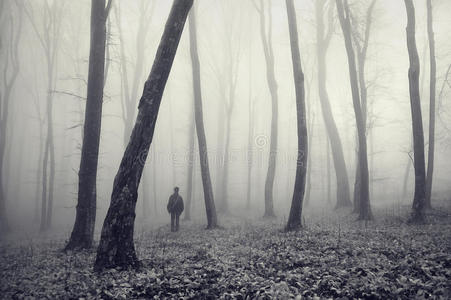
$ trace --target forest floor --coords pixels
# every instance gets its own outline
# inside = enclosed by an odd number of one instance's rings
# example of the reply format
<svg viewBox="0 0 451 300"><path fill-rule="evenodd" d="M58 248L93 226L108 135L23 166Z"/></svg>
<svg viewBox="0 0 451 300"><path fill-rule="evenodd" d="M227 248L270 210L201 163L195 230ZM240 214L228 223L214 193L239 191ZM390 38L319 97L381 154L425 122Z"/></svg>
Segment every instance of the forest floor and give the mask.
<svg viewBox="0 0 451 300"><path fill-rule="evenodd" d="M355 215L344 212L338 217L319 216L317 220L309 221L301 232L283 233L283 220L249 222L231 218L221 218L225 228L211 231L204 230L202 225L189 222L182 223L181 231L172 234L167 225L150 231L142 230L135 235L136 249L144 267L139 271L108 270L98 275L92 271L95 249L78 253L61 251L65 240L31 239L24 243L12 242L0 242L0 299L64 298L111 299L175 298L276 299L297 298L401 298L405 299L426 298L451 299L451 213L441 210L434 210L428 214L431 224L420 226L406 226L404 218L376 216L378 221L367 223L355 221Z"/></svg>

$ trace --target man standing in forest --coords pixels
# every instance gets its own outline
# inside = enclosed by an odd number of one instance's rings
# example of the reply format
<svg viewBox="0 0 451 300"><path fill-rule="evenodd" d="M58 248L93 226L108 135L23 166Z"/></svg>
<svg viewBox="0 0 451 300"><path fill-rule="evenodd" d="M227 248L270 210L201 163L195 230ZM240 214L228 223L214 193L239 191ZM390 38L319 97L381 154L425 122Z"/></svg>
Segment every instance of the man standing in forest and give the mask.
<svg viewBox="0 0 451 300"><path fill-rule="evenodd" d="M184 205L182 197L178 194L180 188L176 187L174 189L174 193L170 196L167 207L168 212L171 214L171 232L175 232L179 230L179 217L183 211L184 209Z"/></svg>

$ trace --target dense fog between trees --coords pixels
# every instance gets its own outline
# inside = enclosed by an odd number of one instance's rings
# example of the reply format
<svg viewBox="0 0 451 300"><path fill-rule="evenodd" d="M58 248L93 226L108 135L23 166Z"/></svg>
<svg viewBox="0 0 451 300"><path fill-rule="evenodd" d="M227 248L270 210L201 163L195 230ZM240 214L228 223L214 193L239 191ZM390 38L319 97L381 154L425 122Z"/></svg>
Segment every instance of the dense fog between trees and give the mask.
<svg viewBox="0 0 451 300"><path fill-rule="evenodd" d="M451 101L451 2L446 0L285 0L127 0L0 0L0 299L163 299L302 299L338 298L343 299L450 299L451 255Z"/></svg>
<svg viewBox="0 0 451 300"><path fill-rule="evenodd" d="M4 209L12 232L38 234L42 216L52 215L45 229L68 235L73 225L77 201L79 169L87 86L90 39L90 1L18 1L2 0L1 16L2 112L8 96L9 108L1 123L3 158L2 177ZM209 1L195 1L204 123L213 193L221 224L221 211L244 218L261 218L265 212L265 183L271 139L271 96L266 77L267 64L262 42L259 1ZM395 214L403 207L412 205L414 186L412 135L408 76L409 60L406 45L406 13L403 1L376 0L372 13L365 72L367 91L367 138L370 200L373 209L384 208ZM105 81L97 181L96 237L99 233L109 205L114 179L131 132L145 80L149 74L172 1L113 1L106 23ZM183 198L187 199L189 163L193 161L191 218L206 224L197 140L194 144L195 155L190 155L194 109L188 21L185 26L163 96L152 142L140 184L136 213L137 224L165 224L167 217L165 203L177 185ZM336 182L331 144L328 140L318 92L317 1L305 0L294 3L305 87L306 119L309 137L308 165L303 217L307 222L312 215L335 209L337 203ZM286 7L284 1L264 1L265 34L270 33L278 101L277 142L273 197L275 217L288 219L295 178L297 153L296 104ZM352 202L357 163L358 139L349 78L347 55L334 1L321 1L324 31L331 30L330 42L325 55L326 86L332 113L341 142ZM432 202L450 199L451 155L450 125L451 120L450 83L451 44L449 38L451 2L433 0L434 28L436 47L436 95L435 164L432 191ZM425 1L415 1L416 41L420 64L420 94L426 156L428 150L429 106L429 74L430 70ZM352 12L352 33L360 42L364 33L367 10L372 1L348 1ZM46 191L47 213L42 214L43 180L47 180ZM50 151L47 163L47 179L43 179L43 163L46 151ZM49 176L54 176L52 203L48 198L52 189ZM45 148L50 133L53 139L49 149ZM10 87L10 80L16 71L18 76Z"/></svg>

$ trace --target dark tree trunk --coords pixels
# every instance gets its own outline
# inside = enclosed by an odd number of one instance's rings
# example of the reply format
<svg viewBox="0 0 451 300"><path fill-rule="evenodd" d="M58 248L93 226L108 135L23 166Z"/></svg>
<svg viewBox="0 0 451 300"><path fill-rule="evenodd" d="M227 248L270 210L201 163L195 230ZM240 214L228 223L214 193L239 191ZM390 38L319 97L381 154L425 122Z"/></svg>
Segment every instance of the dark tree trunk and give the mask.
<svg viewBox="0 0 451 300"><path fill-rule="evenodd" d="M265 208L264 217L269 218L275 217L273 198L273 190L276 167L276 163L278 139L278 92L277 94L278 86L275 78L274 61L274 57L272 45L272 16L270 11L269 14L269 19L268 38L265 27L266 22L264 1L260 0L260 7L257 9L260 15L260 31L266 63L266 73L267 81L271 96L271 108L272 114L271 123L270 144L268 165L268 169L265 184Z"/></svg>
<svg viewBox="0 0 451 300"><path fill-rule="evenodd" d="M431 203L431 199L433 179L434 160L435 142L435 117L436 87L436 69L435 46L433 26L433 22L432 5L431 0L427 0L427 17L428 39L429 43L430 63L430 97L429 120L429 135L428 154L427 175L426 180L425 203L425 208L429 209L432 207Z"/></svg>
<svg viewBox="0 0 451 300"><path fill-rule="evenodd" d="M106 22L109 6L105 9L105 0L92 0L91 5L91 38L87 94L83 138L79 176L78 202L76 210L76 218L72 233L69 241L65 248L66 250L79 249L84 249L92 247L94 233L96 213L96 186L98 159L101 129L102 107L103 97L105 58L106 26Z"/></svg>
<svg viewBox="0 0 451 300"><path fill-rule="evenodd" d="M366 135L367 123L367 95L368 91L365 76L365 69L367 53L368 48L372 22L372 14L376 1L377 0L372 0L368 8L366 13L365 30L362 38L363 42L360 45L360 38L358 30L358 26L350 26L350 29L357 54L357 59L358 85L360 92L360 97L362 116ZM355 182L354 189L354 213L360 213L367 208L361 206L360 200L361 190L361 168L359 164L359 151L357 151L357 161ZM352 18L347 3L345 1L346 8L349 12L349 17Z"/></svg>
<svg viewBox="0 0 451 300"><path fill-rule="evenodd" d="M297 122L298 150L297 159L296 176L289 218L286 227L286 231L296 230L302 227L302 207L305 190L308 150L308 140L306 120L305 103L304 76L302 69L299 47L297 25L294 4L293 0L286 0L286 4L288 19L290 40L293 68L294 81L296 96Z"/></svg>
<svg viewBox="0 0 451 300"><path fill-rule="evenodd" d="M143 94L140 100L137 119L114 182L110 205L103 226L95 263L94 270L99 271L107 268L122 267L139 268L139 263L135 250L133 240L135 213L138 187L144 166L152 140L162 96L174 59L187 16L193 2L192 0L175 0L168 18L160 44L158 48L152 69L144 86Z"/></svg>
<svg viewBox="0 0 451 300"><path fill-rule="evenodd" d="M194 91L195 111L195 117L196 129L198 140L198 144L200 160L201 174L202 178L207 222L207 229L213 229L218 226L217 217L209 169L208 152L203 121L202 98L200 76L200 66L197 45L197 38L195 14L193 9L190 15L189 20L190 46L190 51L192 63L193 87Z"/></svg>
<svg viewBox="0 0 451 300"><path fill-rule="evenodd" d="M331 147L332 156L336 175L337 187L337 197L336 208L346 207L352 205L350 198L349 184L346 166L343 151L341 140L338 131L332 112L326 87L326 54L332 34L333 29L332 10L330 9L328 13L329 17L329 26L327 32L325 33L323 14L323 9L325 4L325 0L316 0L316 7L317 35L318 74L318 83L319 97L324 121Z"/></svg>
<svg viewBox="0 0 451 300"><path fill-rule="evenodd" d="M412 210L412 215L410 221L416 223L422 223L426 220L424 219L425 197L425 182L426 178L425 173L424 136L423 130L419 86L419 78L420 68L415 36L415 12L412 0L404 0L407 14L407 25L406 29L407 41L407 46L409 57L410 66L408 72L410 100L411 107L413 140L414 160L415 182L415 189Z"/></svg>
<svg viewBox="0 0 451 300"><path fill-rule="evenodd" d="M368 161L367 152L366 129L364 113L360 99L359 86L356 62L352 39L349 7L347 0L344 0L344 4L341 0L336 0L338 14L344 37L346 50L348 58L348 63L352 96L358 135L358 143L359 147L358 152L359 156L358 165L359 171L357 175L361 178L358 186L359 190L359 200L360 204L359 211L359 220L367 220L372 219L371 209L369 195L369 182Z"/></svg>

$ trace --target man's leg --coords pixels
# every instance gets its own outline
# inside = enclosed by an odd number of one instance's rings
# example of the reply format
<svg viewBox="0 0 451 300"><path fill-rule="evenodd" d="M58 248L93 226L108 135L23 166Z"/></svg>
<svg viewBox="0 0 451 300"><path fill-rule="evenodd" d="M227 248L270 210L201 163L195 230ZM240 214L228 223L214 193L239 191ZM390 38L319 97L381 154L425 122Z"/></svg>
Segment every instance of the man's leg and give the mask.
<svg viewBox="0 0 451 300"><path fill-rule="evenodd" d="M177 214L176 215L176 231L179 231L179 216L181 215Z"/></svg>
<svg viewBox="0 0 451 300"><path fill-rule="evenodd" d="M175 217L176 217L175 213L171 213L171 232L174 232L175 230Z"/></svg>

